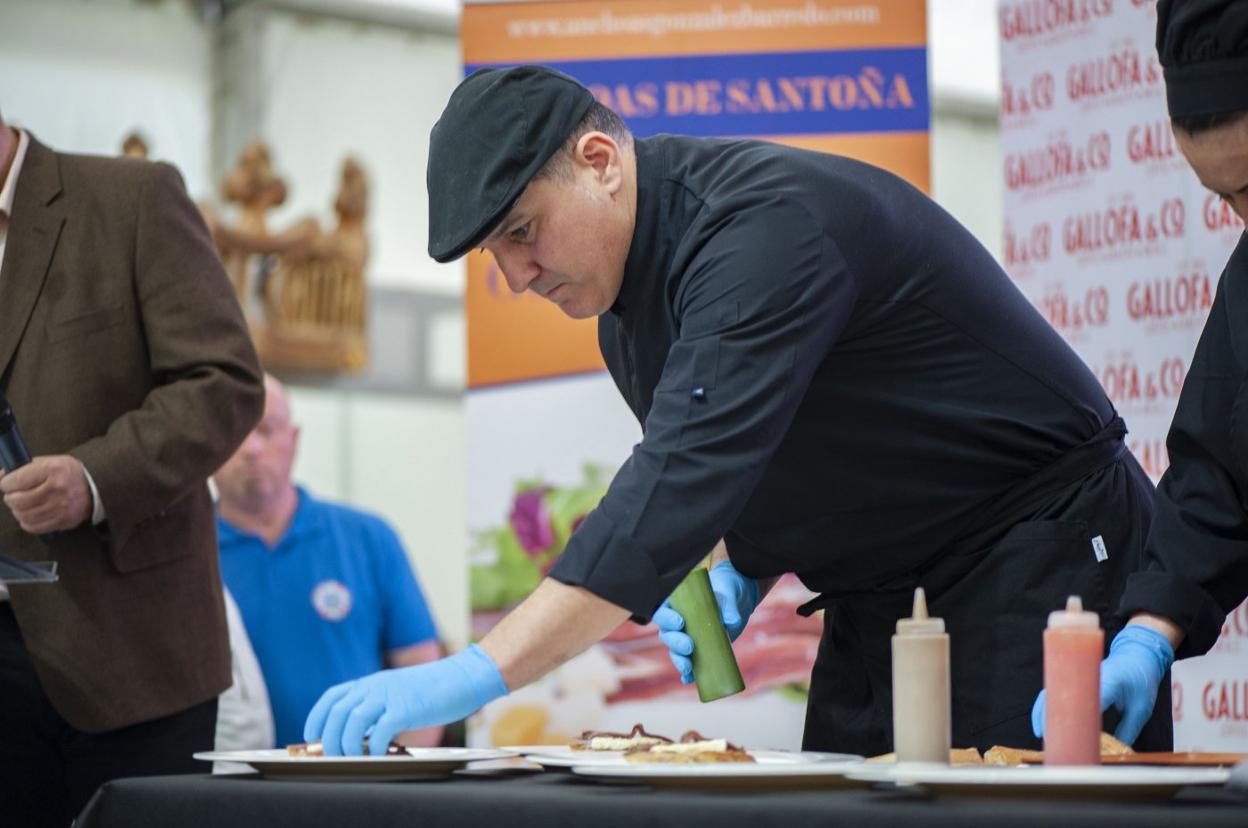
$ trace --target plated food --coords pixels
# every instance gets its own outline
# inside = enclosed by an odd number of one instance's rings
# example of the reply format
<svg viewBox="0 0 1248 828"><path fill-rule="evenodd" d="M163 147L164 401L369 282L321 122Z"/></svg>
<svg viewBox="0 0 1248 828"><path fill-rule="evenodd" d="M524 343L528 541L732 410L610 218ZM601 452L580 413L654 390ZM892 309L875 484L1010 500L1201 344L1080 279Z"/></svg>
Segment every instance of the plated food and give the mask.
<svg viewBox="0 0 1248 828"><path fill-rule="evenodd" d="M387 756L325 756L319 742L274 749L200 752L193 757L201 761L241 763L249 765L266 778L297 778L306 780L351 781L414 780L444 778L453 772L467 767L470 762L488 761L511 758L511 754L498 749L456 748L405 748L393 746Z"/></svg>
<svg viewBox="0 0 1248 828"><path fill-rule="evenodd" d="M1039 750L1014 748L1003 746L994 746L984 753L984 764L1007 766L1035 765L1044 764L1044 752ZM1136 752L1129 746L1107 733L1103 732L1100 735L1100 754L1102 763L1109 763L1120 757L1132 755Z"/></svg>
<svg viewBox="0 0 1248 828"><path fill-rule="evenodd" d="M294 757L325 757L323 746L320 740L308 743L297 743L286 746L287 755ZM407 751L402 747L392 742L388 747L386 755L407 755ZM368 755L368 741L365 737L363 744L364 755Z"/></svg>
<svg viewBox="0 0 1248 828"><path fill-rule="evenodd" d="M950 750L950 757L949 761L951 765L984 765L985 759L976 748L955 748ZM865 761L869 763L891 763L896 761L896 753L889 753L867 758Z"/></svg>
<svg viewBox="0 0 1248 828"><path fill-rule="evenodd" d="M573 764L571 772L582 777L607 780L628 780L662 788L740 792L745 790L774 791L855 787L867 787L868 783L851 782L845 777L850 770L861 766L862 757L854 755L778 751L761 749L738 753L731 751L703 751L696 741L688 744L698 746L698 760L656 761L652 758L645 761L616 756L615 760Z"/></svg>
<svg viewBox="0 0 1248 828"><path fill-rule="evenodd" d="M994 745L981 755L976 748L951 749L950 754L950 765L983 765L1006 766L1038 765L1044 763L1044 751ZM1100 736L1100 747L1102 762L1106 764L1124 764L1130 762L1125 758L1136 754L1134 750L1108 733L1102 732ZM865 759L869 763L888 763L897 761L895 753L889 753Z"/></svg>
<svg viewBox="0 0 1248 828"><path fill-rule="evenodd" d="M983 759L983 764L998 766L1015 766L1043 764L1044 758L1043 751L995 745L985 752Z"/></svg>
<svg viewBox="0 0 1248 828"><path fill-rule="evenodd" d="M1102 765L1142 765L1188 767L1229 767L1248 760L1248 753L1220 752L1195 752L1136 752L1129 754L1114 756L1102 756Z"/></svg>
<svg viewBox="0 0 1248 828"><path fill-rule="evenodd" d="M754 762L755 758L743 749L728 742L724 739L708 739L695 731L684 733L678 742L660 743L644 745L627 750L624 755L625 761L637 763L676 763L685 764L739 762Z"/></svg>
<svg viewBox="0 0 1248 828"><path fill-rule="evenodd" d="M1135 753L1134 749L1117 739L1113 736L1103 731L1100 735L1100 752L1103 758L1107 755L1127 755Z"/></svg>
<svg viewBox="0 0 1248 828"><path fill-rule="evenodd" d="M604 731L585 731L580 738L572 741L568 746L574 751L588 751L622 755L625 761L635 763L693 764L703 763L754 762L754 758L745 750L721 738L708 738L695 731L687 731L677 740L658 734L646 732L642 724L638 723L627 733Z"/></svg>
<svg viewBox="0 0 1248 828"><path fill-rule="evenodd" d="M672 739L656 734L648 733L641 724L637 722L629 733L619 733L607 731L584 731L580 738L570 742L568 746L574 750L605 751L623 751L660 744L672 744Z"/></svg>
<svg viewBox="0 0 1248 828"><path fill-rule="evenodd" d="M1135 802L1168 799L1184 787L1196 785L1220 785L1228 781L1230 770L1222 768L1141 767L1119 766L1031 766L1011 767L971 766L951 767L919 763L860 765L847 771L848 779L864 782L904 785L919 785L938 795L1036 798L1040 796L1073 800L1126 800Z"/></svg>

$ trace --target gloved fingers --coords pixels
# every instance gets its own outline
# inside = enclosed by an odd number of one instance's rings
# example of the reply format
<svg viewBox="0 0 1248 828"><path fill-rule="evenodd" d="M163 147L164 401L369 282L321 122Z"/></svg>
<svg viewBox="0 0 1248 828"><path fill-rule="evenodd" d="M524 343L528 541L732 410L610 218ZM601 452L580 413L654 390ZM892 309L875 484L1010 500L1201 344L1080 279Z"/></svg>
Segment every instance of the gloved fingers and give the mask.
<svg viewBox="0 0 1248 828"><path fill-rule="evenodd" d="M1034 735L1038 738L1043 738L1044 734L1044 727L1046 695L1045 691L1041 690L1037 697L1032 709L1031 720Z"/></svg>
<svg viewBox="0 0 1248 828"><path fill-rule="evenodd" d="M1102 713L1113 707L1125 713L1128 703L1127 699L1129 688L1128 683L1120 672L1112 669L1107 669L1109 659L1102 663L1100 690L1100 704Z"/></svg>
<svg viewBox="0 0 1248 828"><path fill-rule="evenodd" d="M1172 667L1174 660L1174 647L1163 634L1148 627L1138 624L1128 624L1118 634L1111 643L1109 653L1111 657L1130 653L1134 656L1130 661L1143 667L1152 668L1149 672L1163 674Z"/></svg>
<svg viewBox="0 0 1248 828"><path fill-rule="evenodd" d="M732 569L730 564L721 564L712 571L711 581L712 591L715 596L720 609L721 618L727 626L730 612L733 619L731 623L737 623L740 618L740 604L742 593L740 581L741 577ZM721 567L726 567L728 571L721 574Z"/></svg>
<svg viewBox="0 0 1248 828"><path fill-rule="evenodd" d="M736 604L740 595L740 589L737 582L739 578L735 573L721 575L717 570L712 573L710 580L712 591L721 606L728 603Z"/></svg>
<svg viewBox="0 0 1248 828"><path fill-rule="evenodd" d="M332 707L350 691L355 682L350 680L331 687L322 694L309 713L305 723L303 734L305 742L313 742L321 739L326 720Z"/></svg>
<svg viewBox="0 0 1248 828"><path fill-rule="evenodd" d="M374 756L384 755L389 745L400 732L408 729L412 729L412 725L405 725L401 716L391 709L387 709L383 715L377 720L369 737L369 753Z"/></svg>
<svg viewBox="0 0 1248 828"><path fill-rule="evenodd" d="M716 597L720 610L721 621L728 632L730 639L735 640L745 627L749 617L757 605L759 590L758 582L737 572L730 562L723 562L713 569L711 575L712 590Z"/></svg>
<svg viewBox="0 0 1248 828"><path fill-rule="evenodd" d="M660 633L660 639L668 648L672 653L684 656L688 656L692 654L694 647L693 640L688 634L678 631Z"/></svg>
<svg viewBox="0 0 1248 828"><path fill-rule="evenodd" d="M343 732L351 712L364 697L364 693L357 682L350 692L341 697L331 708L326 719L321 738L325 756L344 755ZM362 755L362 741L354 744L354 751L347 749L345 755Z"/></svg>
<svg viewBox="0 0 1248 828"><path fill-rule="evenodd" d="M1172 662L1173 651L1168 641L1158 633L1141 626L1129 625L1113 640L1109 655L1101 664L1101 698L1102 710L1112 706L1122 711L1122 717L1115 732L1116 737L1128 744L1134 743L1151 716L1156 700L1159 685Z"/></svg>
<svg viewBox="0 0 1248 828"><path fill-rule="evenodd" d="M660 630L667 631L683 630L685 623L683 617L665 601L652 617L652 620Z"/></svg>
<svg viewBox="0 0 1248 828"><path fill-rule="evenodd" d="M1154 704L1128 704L1123 716L1115 732L1115 738L1128 745L1134 744L1151 715Z"/></svg>
<svg viewBox="0 0 1248 828"><path fill-rule="evenodd" d="M748 579L737 571L730 561L722 561L709 571L709 578L714 592L718 593L722 590L726 590L732 593L738 598L742 595Z"/></svg>
<svg viewBox="0 0 1248 828"><path fill-rule="evenodd" d="M362 755L364 736L374 724L386 711L385 699L375 692L364 697L347 715L342 734L342 749L344 755ZM378 752L374 733L374 739L370 739L369 753L373 755L384 755L389 743L389 739L382 741Z"/></svg>
<svg viewBox="0 0 1248 828"><path fill-rule="evenodd" d="M681 677L681 683L686 685L693 682L693 668L691 659L686 656L669 651L669 656L674 666Z"/></svg>

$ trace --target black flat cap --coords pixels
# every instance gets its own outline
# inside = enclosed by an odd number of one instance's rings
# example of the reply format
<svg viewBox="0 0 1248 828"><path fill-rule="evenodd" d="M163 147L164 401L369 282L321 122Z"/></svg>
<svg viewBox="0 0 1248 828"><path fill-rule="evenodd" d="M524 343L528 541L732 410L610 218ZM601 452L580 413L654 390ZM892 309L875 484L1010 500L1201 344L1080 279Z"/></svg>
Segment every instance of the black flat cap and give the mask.
<svg viewBox="0 0 1248 828"><path fill-rule="evenodd" d="M527 185L567 139L592 106L595 97L583 85L565 74L540 66L522 66L505 69L482 69L470 75L455 90L432 132L427 172L429 203L429 255L440 263L458 259L484 240L518 200Z"/></svg>
<svg viewBox="0 0 1248 828"><path fill-rule="evenodd" d="M1171 117L1214 114L1231 114L1248 110L1248 3L1243 0L1159 0L1157 7L1157 49L1166 82L1167 101Z"/></svg>

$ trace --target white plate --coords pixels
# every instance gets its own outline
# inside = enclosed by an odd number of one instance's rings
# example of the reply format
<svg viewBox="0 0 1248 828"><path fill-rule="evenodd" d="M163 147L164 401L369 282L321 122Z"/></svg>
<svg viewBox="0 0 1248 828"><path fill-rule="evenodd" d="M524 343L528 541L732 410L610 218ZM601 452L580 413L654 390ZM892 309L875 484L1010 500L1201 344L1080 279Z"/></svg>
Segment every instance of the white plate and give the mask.
<svg viewBox="0 0 1248 828"><path fill-rule="evenodd" d="M407 748L407 755L333 757L319 756L292 756L284 749L203 752L194 754L194 758L203 761L222 761L248 764L266 777L311 780L389 780L443 777L475 761L505 758L514 755L498 749L454 748Z"/></svg>
<svg viewBox="0 0 1248 828"><path fill-rule="evenodd" d="M579 765L612 765L624 763L623 750L578 750L566 745L532 745L528 746L508 746L499 749L517 754L546 767L569 768Z"/></svg>
<svg viewBox="0 0 1248 828"><path fill-rule="evenodd" d="M496 749L517 755L526 756L539 754L552 756L577 755L596 753L604 753L617 754L623 751L591 751L579 750L575 751L567 745L546 744L544 745L518 745L502 746Z"/></svg>
<svg viewBox="0 0 1248 828"><path fill-rule="evenodd" d="M537 763L545 766L563 768L602 766L608 767L619 766L635 767L645 763L628 762L624 757L624 751L595 751L577 750L564 746L514 746L500 749L516 752ZM773 764L787 764L817 761L837 761L860 760L860 757L843 754L815 753L797 753L773 750L749 750L758 762Z"/></svg>
<svg viewBox="0 0 1248 828"><path fill-rule="evenodd" d="M1037 766L1009 767L946 766L914 764L863 764L852 769L847 775L851 779L866 782L888 782L905 785L920 785L935 792L971 795L1078 798L1083 799L1158 797L1167 798L1183 787L1198 785L1222 785L1228 780L1230 771L1225 768L1185 768L1134 766L1067 766L1059 767Z"/></svg>
<svg viewBox="0 0 1248 828"><path fill-rule="evenodd" d="M624 763L623 751L600 751L576 750L566 746L530 746L522 751L522 755L529 760L547 767L570 768L579 765L611 765Z"/></svg>
<svg viewBox="0 0 1248 828"><path fill-rule="evenodd" d="M762 764L788 766L792 764L808 764L814 762L860 762L862 758L848 753L793 753L789 751L750 751L750 756L754 756L755 762L708 764L701 766L681 766L668 762L629 762L622 751L575 751L571 748L533 746L533 751L523 753L525 758L551 768L631 768L659 766L664 768L679 767L715 767L722 768L735 767L758 767Z"/></svg>
<svg viewBox="0 0 1248 828"><path fill-rule="evenodd" d="M795 753L782 751L750 750L756 762L692 764L627 762L620 756L615 757L616 761L573 765L572 773L589 778L642 782L658 787L743 789L748 788L779 789L783 788L836 787L862 783L847 783L847 771L861 765L862 757L856 755L809 752ZM529 757L534 761L543 761L536 757Z"/></svg>

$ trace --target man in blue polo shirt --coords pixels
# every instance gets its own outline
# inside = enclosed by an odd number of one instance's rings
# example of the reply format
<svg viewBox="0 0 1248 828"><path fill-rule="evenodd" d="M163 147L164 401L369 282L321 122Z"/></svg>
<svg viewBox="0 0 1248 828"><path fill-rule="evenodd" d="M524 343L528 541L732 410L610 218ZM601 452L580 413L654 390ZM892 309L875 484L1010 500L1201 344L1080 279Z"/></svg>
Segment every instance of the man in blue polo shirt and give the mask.
<svg viewBox="0 0 1248 828"><path fill-rule="evenodd" d="M299 436L284 389L273 377L265 376L266 400L263 419L214 478L220 493L218 521L222 578L237 602L268 688L274 719L277 746L301 742L304 721L313 704L328 687L383 669L434 661L440 654L436 627L395 531L380 519L351 508L318 500L292 482L291 471ZM402 739L405 744L434 745L440 740L442 727L411 732Z"/></svg>

